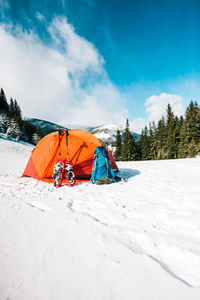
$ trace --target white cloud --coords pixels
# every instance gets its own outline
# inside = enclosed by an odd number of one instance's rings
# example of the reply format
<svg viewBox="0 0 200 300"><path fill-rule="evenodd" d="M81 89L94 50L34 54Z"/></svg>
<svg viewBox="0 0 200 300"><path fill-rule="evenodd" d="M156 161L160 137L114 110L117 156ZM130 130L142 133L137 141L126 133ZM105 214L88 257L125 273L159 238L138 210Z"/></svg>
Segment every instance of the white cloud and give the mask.
<svg viewBox="0 0 200 300"><path fill-rule="evenodd" d="M157 122L162 116L166 116L166 109L168 104L170 104L175 115L179 116L184 114L185 109L182 103L184 99L180 96L178 95L174 95L163 93L158 96L154 95L146 99L145 105L146 107L146 112L148 117L148 121L153 121Z"/></svg>
<svg viewBox="0 0 200 300"><path fill-rule="evenodd" d="M148 127L150 122L154 122L157 123L162 116L166 117L166 113L167 105L170 104L175 115L180 116L180 115L184 115L185 109L183 105L184 98L180 97L182 96L163 93L162 92L159 96L155 95L152 96L146 99L145 103L146 111L146 117L142 118L136 118L132 121L130 123L130 129L136 132L141 133L142 129L146 126Z"/></svg>
<svg viewBox="0 0 200 300"><path fill-rule="evenodd" d="M36 14L36 18L42 22L45 21L45 17L41 14L38 12Z"/></svg>
<svg viewBox="0 0 200 300"><path fill-rule="evenodd" d="M96 125L113 122L116 122L125 118L127 113L123 108L120 100L121 96L119 91L115 85L109 80L103 66L104 61L94 46L82 37L79 36L65 18L55 18L48 28L48 30L52 37L51 46L45 45L35 32L28 33L20 27L13 28L12 23L8 26L0 25L0 44L5 46L0 48L0 78L1 86L4 90L8 99L11 97L16 98L22 110L24 116L39 118L62 124L70 124ZM37 17L41 20L43 20L42 16L38 14Z"/></svg>
<svg viewBox="0 0 200 300"><path fill-rule="evenodd" d="M5 0L0 0L0 6L2 16L3 14L4 9L8 9L10 6L9 1Z"/></svg>
<svg viewBox="0 0 200 300"><path fill-rule="evenodd" d="M147 119L143 118L135 118L133 121L129 122L130 128L133 131L140 134L142 130L148 123Z"/></svg>
<svg viewBox="0 0 200 300"><path fill-rule="evenodd" d="M53 21L51 25L48 29L52 37L59 47L59 44L66 52L66 59L67 59L66 63L70 72L77 72L86 71L88 68L96 72L102 72L102 65L104 62L103 58L99 54L95 48L92 43L89 42L75 33L75 29L69 24L67 22L66 18L60 18L56 17Z"/></svg>

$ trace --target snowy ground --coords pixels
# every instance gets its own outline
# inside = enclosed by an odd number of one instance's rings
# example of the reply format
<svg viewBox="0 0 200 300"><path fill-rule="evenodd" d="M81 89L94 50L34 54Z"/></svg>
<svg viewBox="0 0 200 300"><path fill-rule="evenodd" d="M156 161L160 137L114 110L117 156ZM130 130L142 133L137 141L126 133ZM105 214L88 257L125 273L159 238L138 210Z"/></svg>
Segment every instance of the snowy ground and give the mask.
<svg viewBox="0 0 200 300"><path fill-rule="evenodd" d="M27 178L20 178L33 148L29 145L0 139L0 151L1 155L0 166L0 300L9 300L130 300L146 299L157 300L169 299L194 300L200 299L200 158L180 160L118 163L122 175L128 179L127 183L117 183L106 186L97 186L87 183L71 188L65 186L57 189L51 184L40 182L35 186L36 180Z"/></svg>

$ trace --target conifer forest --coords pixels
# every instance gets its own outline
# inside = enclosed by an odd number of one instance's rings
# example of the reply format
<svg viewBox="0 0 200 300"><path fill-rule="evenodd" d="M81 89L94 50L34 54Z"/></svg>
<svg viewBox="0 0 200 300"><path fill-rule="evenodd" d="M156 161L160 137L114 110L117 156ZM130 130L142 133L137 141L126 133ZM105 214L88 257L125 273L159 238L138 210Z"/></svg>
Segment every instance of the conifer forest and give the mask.
<svg viewBox="0 0 200 300"><path fill-rule="evenodd" d="M1 87L0 96L0 132L1 132L6 134L7 138L13 138L17 140L20 140L31 143L35 145L37 144L39 140L43 137L41 130L33 125L28 123L27 121L22 118L22 114L21 109L16 100L10 99L10 103L8 103L6 96L3 89Z"/></svg>
<svg viewBox="0 0 200 300"><path fill-rule="evenodd" d="M117 161L144 160L152 160L171 159L193 157L200 154L200 108L197 102L191 101L185 112L185 116L178 117L173 113L172 108L169 103L166 109L166 116L161 116L161 118L156 125L154 121L153 121L141 131L140 142L135 142L130 132L128 119L127 120L123 143L120 131L118 131L115 145L116 149L114 157Z"/></svg>

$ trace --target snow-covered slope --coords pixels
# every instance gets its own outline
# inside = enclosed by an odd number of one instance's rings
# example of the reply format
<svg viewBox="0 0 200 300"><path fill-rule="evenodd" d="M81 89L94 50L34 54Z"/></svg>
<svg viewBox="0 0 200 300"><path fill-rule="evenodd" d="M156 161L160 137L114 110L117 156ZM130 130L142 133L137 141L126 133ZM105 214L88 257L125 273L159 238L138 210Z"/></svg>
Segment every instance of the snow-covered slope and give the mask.
<svg viewBox="0 0 200 300"><path fill-rule="evenodd" d="M36 185L37 181L29 178L20 178L33 148L29 145L0 139L0 150L1 154L0 167L0 299L25 300L81 300L85 299L98 300L137 300L142 299L147 300L180 300L200 300L200 158L180 160L118 163L121 175L127 178L128 182L117 183L105 186L98 186L88 183L70 188L66 186L57 189L51 184L40 182Z"/></svg>
<svg viewBox="0 0 200 300"><path fill-rule="evenodd" d="M100 126L98 127L88 128L88 130L104 143L111 144L116 141L117 131L119 130L123 140L124 133L124 129L118 126L113 124L109 124L109 125ZM140 135L136 133L132 132L132 134L135 140L137 141L140 139Z"/></svg>

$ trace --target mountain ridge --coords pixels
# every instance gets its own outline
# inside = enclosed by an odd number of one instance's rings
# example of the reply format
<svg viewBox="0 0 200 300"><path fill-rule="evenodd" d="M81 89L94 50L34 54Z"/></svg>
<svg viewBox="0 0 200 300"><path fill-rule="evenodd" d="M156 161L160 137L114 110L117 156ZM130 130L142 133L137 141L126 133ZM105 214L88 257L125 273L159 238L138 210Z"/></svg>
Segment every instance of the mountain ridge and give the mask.
<svg viewBox="0 0 200 300"><path fill-rule="evenodd" d="M112 124L107 124L109 125L105 125L89 128L88 131L90 132L94 135L101 141L105 144L112 144L116 141L117 131L119 130L123 141L125 129L122 128L122 127ZM131 133L136 142L140 140L140 135L136 133L131 131Z"/></svg>
<svg viewBox="0 0 200 300"><path fill-rule="evenodd" d="M97 137L103 144L108 145L114 145L112 144L116 141L117 131L119 130L121 134L123 141L125 129L117 125L113 124L106 124L108 125L94 126L95 127L89 126L79 126L80 129L83 129L91 133ZM69 130L71 129L67 126L62 126L55 123L39 119L33 118L27 118L27 121L32 124L41 129L42 133L45 135L58 130ZM131 134L137 143L140 139L140 134L131 131Z"/></svg>

